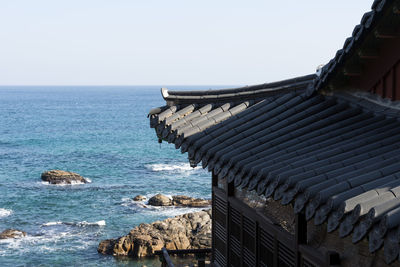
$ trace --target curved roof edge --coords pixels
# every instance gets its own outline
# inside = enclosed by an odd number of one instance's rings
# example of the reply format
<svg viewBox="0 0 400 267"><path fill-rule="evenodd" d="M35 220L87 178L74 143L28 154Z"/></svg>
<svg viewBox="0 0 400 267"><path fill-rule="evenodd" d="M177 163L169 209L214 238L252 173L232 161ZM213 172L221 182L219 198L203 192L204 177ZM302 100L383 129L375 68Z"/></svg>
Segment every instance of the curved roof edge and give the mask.
<svg viewBox="0 0 400 267"><path fill-rule="evenodd" d="M162 97L168 102L178 103L209 102L210 100L217 101L241 99L239 100L247 99L251 99L268 95L273 94L277 92L281 93L285 90L302 90L307 89L308 86L314 83L314 79L317 77L316 74L310 74L280 81L236 88L213 90L177 91L170 91L166 88L161 88Z"/></svg>

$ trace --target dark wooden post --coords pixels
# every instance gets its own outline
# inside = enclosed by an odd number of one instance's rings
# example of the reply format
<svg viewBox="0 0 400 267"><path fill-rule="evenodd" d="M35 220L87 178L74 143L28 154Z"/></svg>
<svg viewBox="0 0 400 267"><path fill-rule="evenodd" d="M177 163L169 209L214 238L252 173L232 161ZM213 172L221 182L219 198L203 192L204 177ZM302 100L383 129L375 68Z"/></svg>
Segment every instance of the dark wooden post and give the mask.
<svg viewBox="0 0 400 267"><path fill-rule="evenodd" d="M206 255L202 253L198 254L194 254L196 255L196 259L198 260L198 267L205 267L205 257Z"/></svg>
<svg viewBox="0 0 400 267"><path fill-rule="evenodd" d="M336 266L340 265L340 257L339 253L338 253L334 251L328 251L326 254L326 259L328 266Z"/></svg>
<svg viewBox="0 0 400 267"><path fill-rule="evenodd" d="M212 230L212 238L211 242L212 248L211 258L211 262L214 262L215 260L215 196L214 187L218 187L218 177L212 171L212 218L211 222Z"/></svg>
<svg viewBox="0 0 400 267"><path fill-rule="evenodd" d="M278 261L278 239L276 233L274 233L274 243L273 260L273 265L274 267L278 267L279 262Z"/></svg>
<svg viewBox="0 0 400 267"><path fill-rule="evenodd" d="M226 208L226 253L227 263L229 266L230 262L230 233L231 229L230 220L231 215L230 212L230 203L229 198L233 196L234 196L234 182L231 182L229 183L226 178L226 199L227 203Z"/></svg>
<svg viewBox="0 0 400 267"><path fill-rule="evenodd" d="M296 258L296 266L301 266L301 254L299 250L299 246L302 244L307 244L307 222L305 218L305 214L303 213L297 213L295 217L295 240L296 244L295 248Z"/></svg>
<svg viewBox="0 0 400 267"><path fill-rule="evenodd" d="M171 260L167 250L164 246L162 249L163 262L164 266L173 267L174 267L174 265Z"/></svg>
<svg viewBox="0 0 400 267"><path fill-rule="evenodd" d="M226 182L226 188L227 198L233 196L234 196L234 182L229 182L231 183Z"/></svg>
<svg viewBox="0 0 400 267"><path fill-rule="evenodd" d="M255 251L254 249L255 254L256 266L259 266L260 264L260 253L259 249L260 245L260 236L259 225L259 221L257 220L255 220L255 241L254 239L255 245Z"/></svg>
<svg viewBox="0 0 400 267"><path fill-rule="evenodd" d="M212 174L212 186L214 186L218 187L218 176L213 173Z"/></svg>

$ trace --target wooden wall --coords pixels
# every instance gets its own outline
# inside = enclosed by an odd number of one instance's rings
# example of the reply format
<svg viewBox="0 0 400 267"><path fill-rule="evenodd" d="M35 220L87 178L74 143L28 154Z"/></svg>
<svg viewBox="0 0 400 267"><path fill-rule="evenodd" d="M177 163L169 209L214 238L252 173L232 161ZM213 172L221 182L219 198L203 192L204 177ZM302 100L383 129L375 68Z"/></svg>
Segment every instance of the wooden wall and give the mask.
<svg viewBox="0 0 400 267"><path fill-rule="evenodd" d="M259 266L279 267L300 266L314 267L317 266L327 266L326 261L322 254L303 243L307 237L300 239L297 235L291 234L276 224L263 214L250 207L234 196L232 185L228 185L224 188L218 187L218 183L213 177L212 211L213 215L212 239L213 245L213 261L216 266L248 267ZM306 223L301 224L306 227ZM297 226L301 225L296 223Z"/></svg>

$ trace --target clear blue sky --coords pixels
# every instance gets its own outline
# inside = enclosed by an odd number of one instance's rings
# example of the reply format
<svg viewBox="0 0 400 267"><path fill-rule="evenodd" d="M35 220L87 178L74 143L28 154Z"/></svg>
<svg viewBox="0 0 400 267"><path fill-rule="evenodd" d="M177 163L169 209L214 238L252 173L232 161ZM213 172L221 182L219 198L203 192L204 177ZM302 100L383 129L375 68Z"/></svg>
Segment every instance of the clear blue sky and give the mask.
<svg viewBox="0 0 400 267"><path fill-rule="evenodd" d="M333 1L311 0L302 1L294 0L279 1L267 0L203 0L199 1L189 0L0 0L0 85L161 85L230 84L245 85L273 81L314 72L317 65L328 62L342 45L364 13L369 10L373 0L337 0Z"/></svg>

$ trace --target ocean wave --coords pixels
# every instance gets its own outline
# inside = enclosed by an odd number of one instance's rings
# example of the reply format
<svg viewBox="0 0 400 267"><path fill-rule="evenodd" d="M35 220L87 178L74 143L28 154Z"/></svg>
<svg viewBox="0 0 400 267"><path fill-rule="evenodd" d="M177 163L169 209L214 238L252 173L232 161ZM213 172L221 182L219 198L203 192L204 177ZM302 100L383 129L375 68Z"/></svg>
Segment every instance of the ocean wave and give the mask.
<svg viewBox="0 0 400 267"><path fill-rule="evenodd" d="M0 208L0 218L3 218L9 216L13 213L13 211L8 209Z"/></svg>
<svg viewBox="0 0 400 267"><path fill-rule="evenodd" d="M185 172L197 170L200 168L192 168L189 163L169 164L157 163L159 164L149 164L145 165L146 168L152 171L157 172L166 172Z"/></svg>
<svg viewBox="0 0 400 267"><path fill-rule="evenodd" d="M93 222L93 223L85 221L79 222L64 222L60 221L52 222L48 222L41 225L44 227L48 226L63 225L76 226L80 227L91 226L105 226L106 224L105 220L99 220L101 221Z"/></svg>

